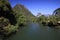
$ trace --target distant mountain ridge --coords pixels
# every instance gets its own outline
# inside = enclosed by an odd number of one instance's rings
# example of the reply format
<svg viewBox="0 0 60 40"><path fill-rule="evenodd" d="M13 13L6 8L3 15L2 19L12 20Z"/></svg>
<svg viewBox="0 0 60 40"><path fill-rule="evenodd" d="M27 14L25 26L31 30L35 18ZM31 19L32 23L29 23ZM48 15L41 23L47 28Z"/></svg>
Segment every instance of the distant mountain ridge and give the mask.
<svg viewBox="0 0 60 40"><path fill-rule="evenodd" d="M18 15L19 14L20 17L22 15L26 16L26 17L28 20L31 20L33 17L36 17L23 5L22 4L18 4L13 9L16 13L15 15ZM17 14L17 13L19 13Z"/></svg>
<svg viewBox="0 0 60 40"><path fill-rule="evenodd" d="M30 14L33 15L24 5L20 4L15 4L17 5L13 8L15 11L19 11L20 12L21 11L25 13L25 14L29 14L27 16Z"/></svg>
<svg viewBox="0 0 60 40"><path fill-rule="evenodd" d="M53 15L58 16L60 16L60 8L56 8L58 9L54 10Z"/></svg>

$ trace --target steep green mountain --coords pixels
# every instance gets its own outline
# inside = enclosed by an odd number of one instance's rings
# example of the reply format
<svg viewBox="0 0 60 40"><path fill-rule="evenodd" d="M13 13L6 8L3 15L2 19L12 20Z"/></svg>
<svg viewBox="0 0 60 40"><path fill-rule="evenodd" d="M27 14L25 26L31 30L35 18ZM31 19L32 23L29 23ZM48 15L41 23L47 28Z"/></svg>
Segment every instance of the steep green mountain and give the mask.
<svg viewBox="0 0 60 40"><path fill-rule="evenodd" d="M9 0L0 0L0 18L1 16L6 18L9 19L10 23L14 25L16 24L16 20L13 14L14 13L9 2L7 1Z"/></svg>
<svg viewBox="0 0 60 40"><path fill-rule="evenodd" d="M32 21L37 18L25 7L26 6L19 4L17 4L13 9L15 13L17 19L19 19L20 18L21 20L21 16L24 16L27 21Z"/></svg>
<svg viewBox="0 0 60 40"><path fill-rule="evenodd" d="M27 24L28 22L32 22L36 21L36 17L24 6L20 4L17 4L12 10L12 8L8 0L0 0L0 33L1 33L6 36L7 35L13 32L17 31L18 28L23 25L23 26Z"/></svg>
<svg viewBox="0 0 60 40"><path fill-rule="evenodd" d="M14 11L17 13L22 14L29 16L34 16L24 5L18 4L14 7Z"/></svg>
<svg viewBox="0 0 60 40"><path fill-rule="evenodd" d="M13 32L15 32L18 27L16 26L15 26L17 22L16 19L15 15L12 13L14 13L10 4L8 1L9 0L0 0L0 34L2 34L6 36L7 35Z"/></svg>

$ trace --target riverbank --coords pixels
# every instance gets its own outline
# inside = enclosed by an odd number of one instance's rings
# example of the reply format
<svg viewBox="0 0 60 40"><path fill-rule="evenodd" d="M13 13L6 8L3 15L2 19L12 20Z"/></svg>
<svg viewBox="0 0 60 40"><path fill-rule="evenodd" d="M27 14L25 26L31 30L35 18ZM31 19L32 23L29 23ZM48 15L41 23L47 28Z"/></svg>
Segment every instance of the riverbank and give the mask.
<svg viewBox="0 0 60 40"><path fill-rule="evenodd" d="M54 23L50 21L51 22L43 22L39 23L42 24L42 25L51 27L55 28L60 29L60 23L56 22L57 23Z"/></svg>
<svg viewBox="0 0 60 40"><path fill-rule="evenodd" d="M19 31L14 35L13 33L13 36L11 36L5 40L56 40L60 39L59 36L60 38L60 30L48 27L49 26L44 27L46 26L41 26L40 24L36 23L29 23L28 26L22 27L20 27Z"/></svg>

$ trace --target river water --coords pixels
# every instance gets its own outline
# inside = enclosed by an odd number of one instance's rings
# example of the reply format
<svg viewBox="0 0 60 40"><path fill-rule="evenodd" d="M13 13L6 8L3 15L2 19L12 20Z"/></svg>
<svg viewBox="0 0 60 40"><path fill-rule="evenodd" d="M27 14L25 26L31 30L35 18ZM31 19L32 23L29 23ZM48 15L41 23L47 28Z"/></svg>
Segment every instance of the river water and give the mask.
<svg viewBox="0 0 60 40"><path fill-rule="evenodd" d="M60 40L60 30L58 29L51 28L46 26L42 26L36 23L29 23L28 26L24 27L20 27L19 31L14 35L13 35L6 40Z"/></svg>

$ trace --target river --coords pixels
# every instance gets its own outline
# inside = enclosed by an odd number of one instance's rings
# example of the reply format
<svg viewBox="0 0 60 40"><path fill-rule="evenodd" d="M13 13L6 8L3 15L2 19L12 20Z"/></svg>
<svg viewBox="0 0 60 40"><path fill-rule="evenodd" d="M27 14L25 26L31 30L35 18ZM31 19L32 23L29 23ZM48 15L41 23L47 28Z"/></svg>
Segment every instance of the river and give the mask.
<svg viewBox="0 0 60 40"><path fill-rule="evenodd" d="M28 26L24 27L20 27L19 31L14 35L13 35L6 40L60 40L60 30L58 29L51 28L46 26L41 26L37 23L29 23Z"/></svg>

